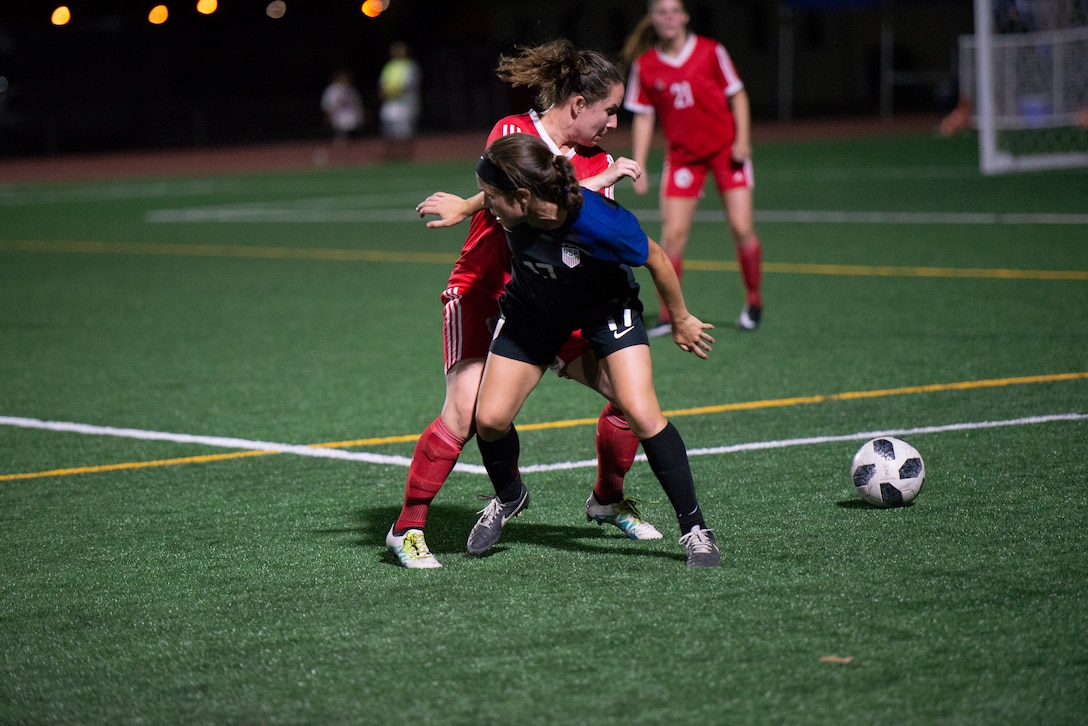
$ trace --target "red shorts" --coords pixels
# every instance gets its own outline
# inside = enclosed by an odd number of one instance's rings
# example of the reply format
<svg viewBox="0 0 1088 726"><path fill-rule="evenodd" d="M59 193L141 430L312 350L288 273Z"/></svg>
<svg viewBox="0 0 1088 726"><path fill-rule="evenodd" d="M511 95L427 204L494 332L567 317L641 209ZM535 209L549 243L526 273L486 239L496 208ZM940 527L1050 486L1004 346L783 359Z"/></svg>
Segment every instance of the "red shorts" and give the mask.
<svg viewBox="0 0 1088 726"><path fill-rule="evenodd" d="M679 164L667 157L663 172L662 197L700 197L708 173L712 174L720 192L738 188L754 188L754 179L751 159L739 163L731 158L730 148L726 148L714 156L691 163Z"/></svg>
<svg viewBox="0 0 1088 726"><path fill-rule="evenodd" d="M495 325L500 313L497 299L488 295L462 295L456 286L448 289L441 295L444 306L443 334L444 360L446 373L454 364L467 359L482 359L486 357Z"/></svg>
<svg viewBox="0 0 1088 726"><path fill-rule="evenodd" d="M455 364L463 360L486 358L500 312L497 299L487 295L461 294L457 287L446 289L442 296L444 307L443 339L445 372L449 371ZM575 332L562 347L551 367L558 375L563 376L567 365L589 351L589 345L581 336L580 332Z"/></svg>
<svg viewBox="0 0 1088 726"><path fill-rule="evenodd" d="M556 358L551 367L551 370L561 377L568 377L565 372L568 365L579 358L590 350L589 344L582 336L580 331L575 331L563 346L557 354Z"/></svg>

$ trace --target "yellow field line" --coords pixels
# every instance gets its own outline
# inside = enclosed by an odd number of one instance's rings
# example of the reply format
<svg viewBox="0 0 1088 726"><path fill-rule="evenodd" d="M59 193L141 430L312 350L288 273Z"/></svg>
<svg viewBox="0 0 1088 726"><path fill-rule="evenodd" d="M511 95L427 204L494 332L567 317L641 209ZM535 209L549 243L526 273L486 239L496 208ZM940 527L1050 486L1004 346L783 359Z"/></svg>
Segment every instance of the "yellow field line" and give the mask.
<svg viewBox="0 0 1088 726"><path fill-rule="evenodd" d="M908 395L1082 380L1088 379L1088 371L1058 374L1050 374L892 388L744 402L665 411L665 416L674 417L701 415L733 411L741 411L883 397ZM263 456L282 453L277 451L247 451L176 458L143 462L129 462L116 464L62 469L38 472L0 475L0 482L27 479L113 471L219 461L245 457ZM416 434L321 443L309 445L321 448L345 448L415 442L420 436ZM596 417L519 425L518 429L523 432L596 425Z"/></svg>
<svg viewBox="0 0 1088 726"><path fill-rule="evenodd" d="M39 253L115 254L262 259L281 259L327 261L432 264L453 265L457 253L425 253L325 248L307 248L189 244L14 240L0 242L0 251ZM763 262L763 271L772 274L851 276L1050 280L1061 281L1088 281L1088 270L1025 270L1009 269L876 266ZM737 263L727 261L684 260L685 270L721 272L738 270Z"/></svg>
<svg viewBox="0 0 1088 726"><path fill-rule="evenodd" d="M274 451L256 451L248 450L240 452L175 458L140 462L129 462L105 465L70 468L27 473L0 475L0 482L15 480L62 476L78 474L99 473L115 471L199 463L206 463L251 456L260 456L281 453Z"/></svg>
<svg viewBox="0 0 1088 726"><path fill-rule="evenodd" d="M1088 372L1071 373L947 383L866 391L861 391L734 403L665 411L666 417L677 417L717 413L803 405L836 401L855 400L870 398L986 388L1088 379ZM549 422L538 424L518 425L518 431L525 431L562 428L597 423L597 418Z"/></svg>
<svg viewBox="0 0 1088 726"><path fill-rule="evenodd" d="M1016 279L1039 280L1088 281L1088 271L1070 270L1033 270L969 268L913 267L786 263L763 262L762 269L766 273L844 276L960 278L977 279ZM737 262L684 260L684 271L738 271Z"/></svg>

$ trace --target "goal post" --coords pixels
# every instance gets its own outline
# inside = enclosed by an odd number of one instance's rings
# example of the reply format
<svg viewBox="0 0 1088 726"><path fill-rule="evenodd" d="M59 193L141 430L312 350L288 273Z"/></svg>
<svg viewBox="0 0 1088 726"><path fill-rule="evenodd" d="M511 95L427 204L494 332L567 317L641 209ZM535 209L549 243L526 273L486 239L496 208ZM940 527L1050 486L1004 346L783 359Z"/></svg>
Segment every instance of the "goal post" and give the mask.
<svg viewBox="0 0 1088 726"><path fill-rule="evenodd" d="M959 38L960 92L972 102L974 119L978 131L980 171L986 174L1088 166L1088 4L1083 0L975 0L975 35Z"/></svg>

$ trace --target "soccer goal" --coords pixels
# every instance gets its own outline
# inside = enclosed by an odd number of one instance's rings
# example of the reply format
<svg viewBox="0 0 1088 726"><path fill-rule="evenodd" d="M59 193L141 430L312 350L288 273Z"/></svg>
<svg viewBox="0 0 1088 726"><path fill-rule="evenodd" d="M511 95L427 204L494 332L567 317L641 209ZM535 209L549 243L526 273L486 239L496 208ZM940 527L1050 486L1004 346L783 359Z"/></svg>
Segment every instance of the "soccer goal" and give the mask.
<svg viewBox="0 0 1088 726"><path fill-rule="evenodd" d="M973 107L973 119L978 130L980 170L985 174L1088 166L1088 0L975 0L975 35L959 38L960 92Z"/></svg>

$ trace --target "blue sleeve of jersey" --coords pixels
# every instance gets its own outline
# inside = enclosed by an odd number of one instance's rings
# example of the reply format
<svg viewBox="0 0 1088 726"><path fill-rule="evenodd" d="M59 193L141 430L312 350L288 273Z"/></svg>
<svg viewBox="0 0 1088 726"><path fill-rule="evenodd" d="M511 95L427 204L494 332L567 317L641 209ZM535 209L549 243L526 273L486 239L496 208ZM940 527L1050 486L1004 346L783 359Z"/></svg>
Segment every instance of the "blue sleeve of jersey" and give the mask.
<svg viewBox="0 0 1088 726"><path fill-rule="evenodd" d="M648 237L635 216L626 209L594 192L583 188L584 204L578 219L573 226L573 231L577 232L580 241L590 247L591 253L598 259L625 264L635 267L644 265L648 259L649 247Z"/></svg>

